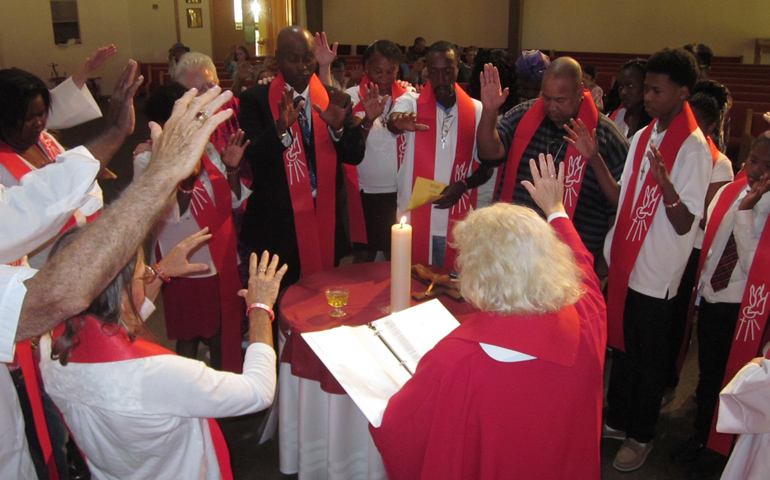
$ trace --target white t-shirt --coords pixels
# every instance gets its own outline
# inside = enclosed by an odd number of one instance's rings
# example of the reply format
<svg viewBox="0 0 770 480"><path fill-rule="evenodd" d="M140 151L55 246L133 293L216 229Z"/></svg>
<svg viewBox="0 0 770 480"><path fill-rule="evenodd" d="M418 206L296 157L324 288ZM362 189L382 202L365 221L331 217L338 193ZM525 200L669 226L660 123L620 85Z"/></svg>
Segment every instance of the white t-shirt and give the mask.
<svg viewBox="0 0 770 480"><path fill-rule="evenodd" d="M729 182L733 181L734 177L732 168L732 164L729 159L721 151L716 163L714 163L712 173L710 180L710 184L716 183ZM702 248L705 232L706 231L698 226L694 248L698 249Z"/></svg>
<svg viewBox="0 0 770 480"><path fill-rule="evenodd" d="M78 445L83 451L94 479L220 479L221 475L206 418L221 418L251 413L270 407L275 393L276 377L276 356L273 347L260 343L251 344L247 350L242 374L216 371L201 362L174 355L163 355L117 362L85 364L70 363L66 367L50 358L50 336L41 338L41 370L46 389L63 415Z"/></svg>
<svg viewBox="0 0 770 480"><path fill-rule="evenodd" d="M676 191L694 218L693 224L688 233L684 235L678 235L667 216L661 194L657 208L629 279L629 288L648 296L664 299L670 298L676 294L685 267L694 244L699 219L703 216L705 195L711 177L713 161L705 139L698 128L681 144L670 177ZM649 146L639 146L638 142L643 130L639 130L633 137L621 178L621 193L617 212L622 211L626 190L632 175L638 175L633 199L636 200L649 172L649 161L646 156ZM618 218L609 232L605 242L604 253L606 260L610 261L610 253ZM641 172L633 170L634 153L637 147L646 149L641 166ZM667 132L651 135L651 141L659 146ZM650 128L656 128L657 122Z"/></svg>
<svg viewBox="0 0 770 480"><path fill-rule="evenodd" d="M457 117L457 103L446 112L437 103L437 111L436 118L440 131L436 132L436 154L433 180L449 185L455 158L458 126ZM413 182L413 174L415 158L415 132L405 132L407 142L403 163L398 172L398 216L404 215L411 199ZM431 218L431 235L443 237L447 236L449 209L438 209L434 207L429 208L433 208ZM415 93L406 93L397 99L393 112L413 113L417 111L417 99L419 95ZM477 126L481 115L482 106L479 101L473 100L476 116L474 125ZM478 162L474 131L473 160ZM467 172L466 179L472 172ZM432 245L430 254L432 257Z"/></svg>
<svg viewBox="0 0 770 480"><path fill-rule="evenodd" d="M386 104L382 115L376 119L367 136L364 160L357 166L359 183L360 188L366 193L392 193L397 191L397 173L398 169L397 162L398 135L392 134L387 128L387 120L390 113L393 109L393 99L389 98ZM351 97L354 106L360 102L359 86L355 86L345 90ZM360 118L366 117L363 111L356 114Z"/></svg>

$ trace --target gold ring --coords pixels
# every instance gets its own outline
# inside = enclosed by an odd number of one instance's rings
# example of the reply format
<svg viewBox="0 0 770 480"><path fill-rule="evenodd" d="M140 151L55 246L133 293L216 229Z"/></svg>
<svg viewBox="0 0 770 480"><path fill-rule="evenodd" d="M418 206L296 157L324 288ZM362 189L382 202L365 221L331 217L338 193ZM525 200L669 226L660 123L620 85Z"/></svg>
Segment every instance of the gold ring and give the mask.
<svg viewBox="0 0 770 480"><path fill-rule="evenodd" d="M201 125L205 123L208 119L209 117L205 110L200 110L197 114L195 118Z"/></svg>

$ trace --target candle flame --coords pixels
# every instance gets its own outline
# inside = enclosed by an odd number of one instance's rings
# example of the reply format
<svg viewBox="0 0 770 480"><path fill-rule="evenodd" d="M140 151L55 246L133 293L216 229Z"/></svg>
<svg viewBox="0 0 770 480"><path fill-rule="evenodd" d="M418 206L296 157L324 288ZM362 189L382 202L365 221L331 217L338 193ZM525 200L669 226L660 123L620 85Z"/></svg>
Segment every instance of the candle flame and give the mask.
<svg viewBox="0 0 770 480"><path fill-rule="evenodd" d="M402 216L400 222L400 228L403 228L405 223L407 219L406 216Z"/></svg>

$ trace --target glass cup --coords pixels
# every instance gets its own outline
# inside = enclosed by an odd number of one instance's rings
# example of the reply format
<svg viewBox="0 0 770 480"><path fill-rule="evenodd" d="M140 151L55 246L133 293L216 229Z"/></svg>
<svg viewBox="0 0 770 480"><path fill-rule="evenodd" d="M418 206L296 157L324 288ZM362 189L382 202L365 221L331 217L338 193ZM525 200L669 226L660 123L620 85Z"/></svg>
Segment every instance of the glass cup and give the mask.
<svg viewBox="0 0 770 480"><path fill-rule="evenodd" d="M330 306L335 307L328 313L333 317L341 317L346 315L346 312L340 307L344 307L348 303L349 291L343 287L334 286L332 287L328 287L325 291L327 301Z"/></svg>

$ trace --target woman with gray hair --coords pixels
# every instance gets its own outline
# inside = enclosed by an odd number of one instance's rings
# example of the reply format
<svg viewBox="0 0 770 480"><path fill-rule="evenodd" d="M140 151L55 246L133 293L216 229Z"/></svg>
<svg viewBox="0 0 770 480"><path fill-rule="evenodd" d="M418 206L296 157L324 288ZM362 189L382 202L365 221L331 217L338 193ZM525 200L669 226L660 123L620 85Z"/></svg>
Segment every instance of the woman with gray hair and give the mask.
<svg viewBox="0 0 770 480"><path fill-rule="evenodd" d="M564 173L561 164L557 173L552 158L540 155L539 171L535 159L530 160L534 183L524 182L527 189L548 218L548 223L527 207L499 203L473 212L455 227L461 293L481 311L452 332L423 357L413 378L389 401L380 429L369 427L391 480L425 478L460 479L527 478L548 479L565 478L600 479L600 444L604 353L606 341L606 308L593 267L593 258L583 245L567 215L562 202Z"/></svg>

